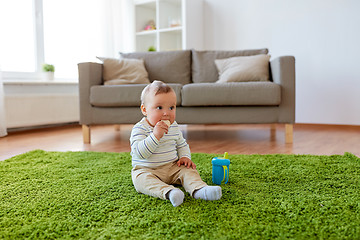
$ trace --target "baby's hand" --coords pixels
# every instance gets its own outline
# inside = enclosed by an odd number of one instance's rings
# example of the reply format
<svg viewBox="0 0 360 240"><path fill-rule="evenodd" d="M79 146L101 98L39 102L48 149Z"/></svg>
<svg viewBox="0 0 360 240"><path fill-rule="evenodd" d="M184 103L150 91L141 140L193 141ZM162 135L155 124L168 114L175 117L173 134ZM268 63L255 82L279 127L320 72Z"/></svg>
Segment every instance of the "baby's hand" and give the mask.
<svg viewBox="0 0 360 240"><path fill-rule="evenodd" d="M157 122L154 128L153 132L156 138L159 140L162 138L165 133L168 133L168 125L164 122L162 121L158 121L160 122Z"/></svg>
<svg viewBox="0 0 360 240"><path fill-rule="evenodd" d="M184 166L188 168L193 167L191 168L196 169L196 166L194 162L188 158L187 157L183 157L179 159L177 163L177 164L180 168L181 165L186 165Z"/></svg>

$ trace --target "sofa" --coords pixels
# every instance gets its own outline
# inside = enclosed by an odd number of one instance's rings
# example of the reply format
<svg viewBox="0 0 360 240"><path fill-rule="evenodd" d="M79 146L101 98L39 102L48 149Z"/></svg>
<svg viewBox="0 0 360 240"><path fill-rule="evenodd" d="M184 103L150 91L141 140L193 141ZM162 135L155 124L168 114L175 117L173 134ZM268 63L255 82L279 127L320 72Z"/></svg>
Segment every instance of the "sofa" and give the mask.
<svg viewBox="0 0 360 240"><path fill-rule="evenodd" d="M228 51L200 51L193 49L187 50L160 52L142 52L120 53L121 57L113 61L112 72L123 69L124 65L116 65L120 63L139 62L138 66L143 66L142 71L132 70L128 73L133 78L144 76L144 80L134 82L117 77L111 79L110 64L101 58L102 62L84 62L78 64L79 76L80 122L82 126L84 143L91 143L91 126L98 124L111 124L116 125L137 123L142 117L140 109L140 96L143 89L150 81L159 80L169 84L174 90L177 96L177 114L176 121L180 124L252 124L281 123L285 124L285 143L292 143L293 133L293 124L295 120L295 58L291 56L282 56L270 59L267 48L259 49Z"/></svg>

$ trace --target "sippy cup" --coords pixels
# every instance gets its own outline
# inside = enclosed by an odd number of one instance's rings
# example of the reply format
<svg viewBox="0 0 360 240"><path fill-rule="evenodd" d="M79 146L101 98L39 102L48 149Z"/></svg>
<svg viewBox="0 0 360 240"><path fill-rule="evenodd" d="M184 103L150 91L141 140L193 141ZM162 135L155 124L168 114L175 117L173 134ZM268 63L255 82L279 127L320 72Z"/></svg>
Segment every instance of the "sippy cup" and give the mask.
<svg viewBox="0 0 360 240"><path fill-rule="evenodd" d="M212 159L212 179L213 183L218 184L216 185L221 185L222 182L225 181L224 184L227 184L229 179L229 169L230 161L228 158L228 154L226 151L223 158L216 157Z"/></svg>

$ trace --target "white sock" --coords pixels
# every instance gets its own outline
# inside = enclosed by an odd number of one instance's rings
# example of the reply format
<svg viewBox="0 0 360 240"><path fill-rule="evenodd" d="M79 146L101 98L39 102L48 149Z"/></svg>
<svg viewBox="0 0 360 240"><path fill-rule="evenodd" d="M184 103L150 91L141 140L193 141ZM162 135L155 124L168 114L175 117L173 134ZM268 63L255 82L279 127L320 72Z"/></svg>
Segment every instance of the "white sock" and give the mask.
<svg viewBox="0 0 360 240"><path fill-rule="evenodd" d="M221 187L217 186L206 186L194 192L194 198L197 199L210 200L210 201L214 200L218 200L221 198L222 194L222 192Z"/></svg>
<svg viewBox="0 0 360 240"><path fill-rule="evenodd" d="M176 207L182 204L184 199L184 194L181 190L176 188L177 189L173 189L169 192L168 197L174 207Z"/></svg>

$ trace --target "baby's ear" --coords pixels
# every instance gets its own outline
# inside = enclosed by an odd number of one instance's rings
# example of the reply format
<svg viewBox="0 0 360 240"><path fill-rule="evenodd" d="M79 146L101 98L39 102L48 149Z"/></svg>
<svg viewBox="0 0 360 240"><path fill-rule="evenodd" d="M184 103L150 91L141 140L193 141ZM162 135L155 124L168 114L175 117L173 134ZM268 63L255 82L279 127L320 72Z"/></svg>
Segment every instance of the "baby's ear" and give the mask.
<svg viewBox="0 0 360 240"><path fill-rule="evenodd" d="M140 106L142 114L145 116L147 116L146 109L144 105L145 104L141 104L141 108Z"/></svg>

